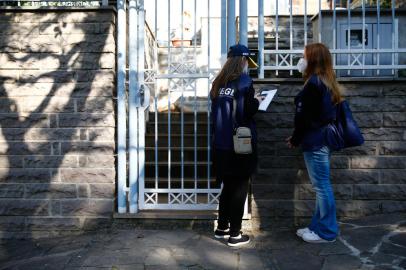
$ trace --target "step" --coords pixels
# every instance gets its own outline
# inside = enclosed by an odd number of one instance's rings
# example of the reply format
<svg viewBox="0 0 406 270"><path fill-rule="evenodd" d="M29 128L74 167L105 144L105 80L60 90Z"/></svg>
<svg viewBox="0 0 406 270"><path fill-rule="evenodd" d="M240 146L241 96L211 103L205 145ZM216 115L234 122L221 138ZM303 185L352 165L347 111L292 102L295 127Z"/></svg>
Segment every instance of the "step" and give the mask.
<svg viewBox="0 0 406 270"><path fill-rule="evenodd" d="M194 147L195 143L194 141L196 136L197 146L198 147L207 147L208 143L208 139L207 134L198 134L196 135L186 134L184 135L183 136L183 143L184 147ZM168 147L168 134L163 133L159 133L157 137L158 139L157 143L159 148L160 147ZM180 147L181 145L182 135L178 134L171 133L171 147ZM155 135L153 134L146 134L145 141L147 147L154 147L155 145Z"/></svg>
<svg viewBox="0 0 406 270"><path fill-rule="evenodd" d="M158 162L157 164L154 162L145 162L145 178L151 178L155 177L156 165L158 168L158 176L168 176L168 162ZM194 177L195 173L195 163L188 161L183 163L183 176L190 178ZM171 167L171 177L179 178L181 177L182 167L181 162L171 162L170 169ZM208 163L206 162L196 162L197 176L199 177L203 177L203 178L207 177ZM212 167L210 161L210 174L211 176L215 175Z"/></svg>
<svg viewBox="0 0 406 270"><path fill-rule="evenodd" d="M216 181L213 177L209 180L206 178L197 178L196 180L193 178L184 178L183 180L180 178L171 177L170 181L171 185L170 184L171 188L182 188L182 181L183 183L183 188L190 189L198 188L199 189L216 188L220 188L220 185L216 183ZM145 183L144 188L157 188L164 189L169 188L169 181L167 175L159 175L158 179L152 178L145 178Z"/></svg>
<svg viewBox="0 0 406 270"><path fill-rule="evenodd" d="M163 122L158 122L156 127L155 122L148 122L146 126L146 132L149 134L155 134L155 130L157 127L158 131L158 135L160 133L167 133L169 132L168 127L170 126L171 129L171 133L177 133L181 134L182 128L182 122L173 121L172 120L170 125L169 125L167 121ZM196 123L196 127L194 122L185 122L187 121L183 122L183 134L207 134L208 128L209 126L206 121L206 123ZM210 124L210 129L212 129L211 125ZM196 128L196 132L195 133L195 128Z"/></svg>
<svg viewBox="0 0 406 270"><path fill-rule="evenodd" d="M208 116L207 112L201 113L203 112L197 112L196 115L196 120L199 122L207 122L208 120ZM183 112L183 117L184 121L194 122L195 118L194 113L187 112ZM158 122L167 122L168 120L168 113L157 113L157 116ZM180 112L171 112L171 121L176 121L180 122L182 117ZM155 119L155 113L150 111L149 116L149 121L154 123Z"/></svg>
<svg viewBox="0 0 406 270"><path fill-rule="evenodd" d="M183 153L184 161L195 161L195 147L183 147ZM196 155L197 161L207 161L208 150L207 147L196 147ZM157 155L158 161L168 161L168 147L159 147L157 150ZM182 148L180 147L171 147L171 157L172 161L176 161L180 162L181 158ZM146 147L146 152L145 156L147 161L151 161L151 162L155 161L155 147Z"/></svg>

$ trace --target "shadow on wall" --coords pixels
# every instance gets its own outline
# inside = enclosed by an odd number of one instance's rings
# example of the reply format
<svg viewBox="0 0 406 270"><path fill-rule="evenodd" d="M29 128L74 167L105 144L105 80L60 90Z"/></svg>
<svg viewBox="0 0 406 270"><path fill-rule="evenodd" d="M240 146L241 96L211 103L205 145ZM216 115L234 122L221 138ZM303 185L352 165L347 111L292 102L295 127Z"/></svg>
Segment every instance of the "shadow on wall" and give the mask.
<svg viewBox="0 0 406 270"><path fill-rule="evenodd" d="M115 186L114 155L115 148L114 135L114 109L112 96L114 92L115 45L114 36L114 13L110 11L89 12L83 11L12 11L0 10L0 99L2 105L0 109L1 140L0 159L1 163L0 176L0 228L3 238L20 237L28 238L51 235L53 229L70 232L90 228L104 222L108 222L113 212Z"/></svg>

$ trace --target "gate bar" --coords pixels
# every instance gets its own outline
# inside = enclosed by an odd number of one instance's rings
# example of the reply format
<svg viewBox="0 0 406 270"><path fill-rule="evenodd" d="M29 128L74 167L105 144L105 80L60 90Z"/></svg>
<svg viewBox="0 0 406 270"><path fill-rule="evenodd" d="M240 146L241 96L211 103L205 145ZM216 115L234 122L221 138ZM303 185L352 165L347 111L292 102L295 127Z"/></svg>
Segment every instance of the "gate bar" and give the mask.
<svg viewBox="0 0 406 270"><path fill-rule="evenodd" d="M235 4L235 0L227 0L227 47L229 47L235 44L236 43L235 14L235 8L236 10Z"/></svg>
<svg viewBox="0 0 406 270"><path fill-rule="evenodd" d="M263 70L264 62L264 56L263 52L264 48L264 0L258 0L258 54L259 72L259 78L262 79L264 78L264 68Z"/></svg>
<svg viewBox="0 0 406 270"><path fill-rule="evenodd" d="M239 3L239 14L240 12L239 19L239 43L248 47L248 35L247 37L248 28L247 23L248 25L247 8L247 0L240 0ZM211 0L207 0L209 1Z"/></svg>
<svg viewBox="0 0 406 270"><path fill-rule="evenodd" d="M221 0L221 64L225 63L227 56L227 0ZM195 16L196 18L196 13Z"/></svg>
<svg viewBox="0 0 406 270"><path fill-rule="evenodd" d="M139 100L137 96L138 86L138 81L137 66L138 62L137 47L138 40L137 21L138 17L137 10L137 4L136 0L129 0L129 10L128 14L129 18L129 38L128 42L129 52L129 105L128 103L129 111L129 178L130 190L129 195L130 209L130 213L137 213L138 209L138 186L137 182L138 178L138 157L137 153L138 145L138 121L137 108L139 105Z"/></svg>
<svg viewBox="0 0 406 270"><path fill-rule="evenodd" d="M127 210L126 193L127 186L126 181L127 176L126 159L126 88L125 84L126 78L126 6L126 0L119 0L117 3L117 73L117 126L117 144L118 166L117 170L118 178L118 213L126 213Z"/></svg>

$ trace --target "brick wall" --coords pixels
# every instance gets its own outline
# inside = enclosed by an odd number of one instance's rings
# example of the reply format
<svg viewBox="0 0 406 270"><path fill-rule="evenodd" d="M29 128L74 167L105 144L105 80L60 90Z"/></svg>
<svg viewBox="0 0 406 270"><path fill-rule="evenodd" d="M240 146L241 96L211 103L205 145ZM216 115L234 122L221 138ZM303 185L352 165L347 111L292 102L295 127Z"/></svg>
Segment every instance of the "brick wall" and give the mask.
<svg viewBox="0 0 406 270"><path fill-rule="evenodd" d="M350 149L332 154L331 162L332 181L337 203L338 214L341 218L393 212L406 212L406 86L405 81L364 80L353 79L341 82L350 105L356 119L361 128L366 140L363 146ZM253 219L255 226L264 227L272 226L275 221L286 221L287 225L295 223L302 223L310 217L314 206L314 194L308 178L301 152L297 150L291 150L287 148L284 141L292 133L294 111L293 98L300 90L302 82L282 81L271 82L279 88L278 96L271 105L270 112L257 115L257 119L259 138L259 170L253 182ZM267 87L266 83L258 83L257 87Z"/></svg>
<svg viewBox="0 0 406 270"><path fill-rule="evenodd" d="M89 10L65 10L52 11L0 10L0 205L0 231L17 231L47 230L54 228L61 230L77 230L91 226L110 219L113 212L115 185L115 120L113 103L115 70L115 12L111 9Z"/></svg>

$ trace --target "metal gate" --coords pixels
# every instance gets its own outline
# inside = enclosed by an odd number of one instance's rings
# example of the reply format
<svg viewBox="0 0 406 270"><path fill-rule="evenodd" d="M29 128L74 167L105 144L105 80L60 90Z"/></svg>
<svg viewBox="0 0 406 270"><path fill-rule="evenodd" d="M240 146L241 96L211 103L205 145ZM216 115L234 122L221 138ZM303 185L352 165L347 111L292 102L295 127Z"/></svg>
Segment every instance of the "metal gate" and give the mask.
<svg viewBox="0 0 406 270"><path fill-rule="evenodd" d="M214 181L211 163L210 134L210 108L209 91L213 78L219 67L212 67L210 41L211 34L210 1L205 1L206 13L202 14L201 1L182 1L156 1L131 0L118 2L117 41L118 72L117 76L118 98L118 213L135 213L139 210L153 209L180 210L216 210L221 189ZM151 26L146 23L146 4L149 12L154 11ZM128 133L126 129L126 113L128 113ZM128 165L126 166L126 148L128 153ZM179 19L174 24L174 17ZM128 134L128 147L127 145L126 134ZM201 55L208 56L202 60Z"/></svg>

